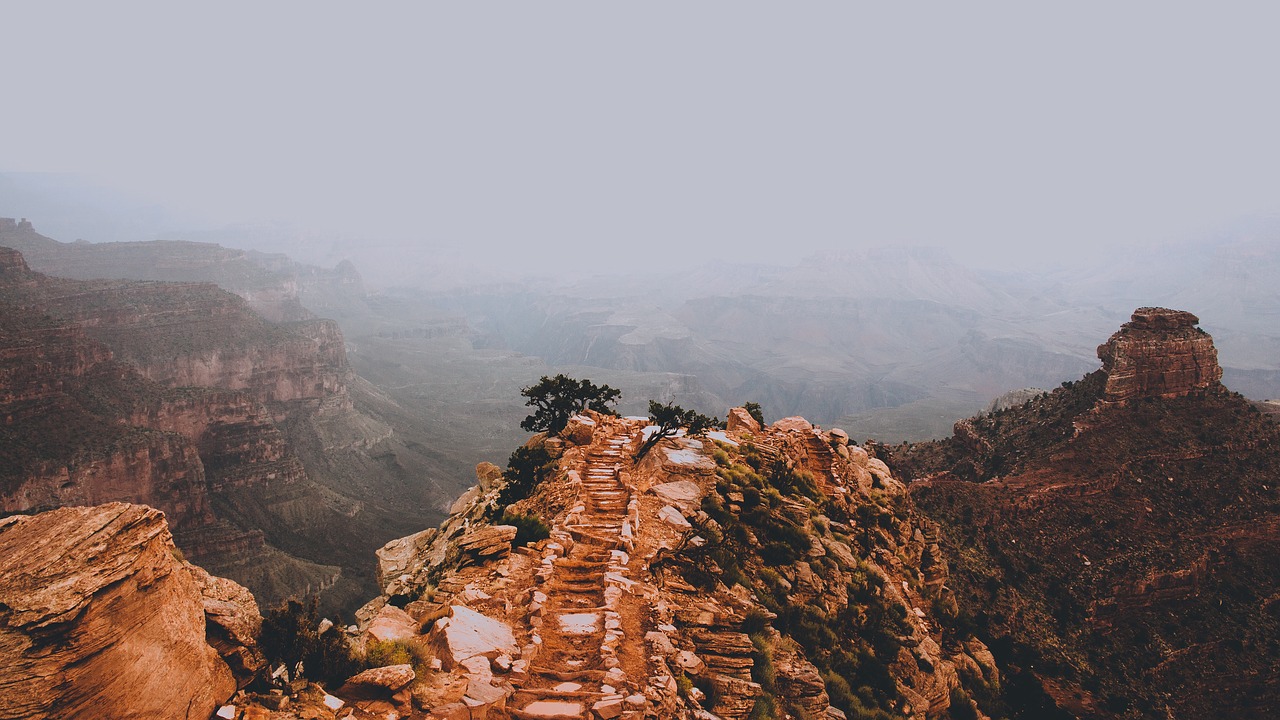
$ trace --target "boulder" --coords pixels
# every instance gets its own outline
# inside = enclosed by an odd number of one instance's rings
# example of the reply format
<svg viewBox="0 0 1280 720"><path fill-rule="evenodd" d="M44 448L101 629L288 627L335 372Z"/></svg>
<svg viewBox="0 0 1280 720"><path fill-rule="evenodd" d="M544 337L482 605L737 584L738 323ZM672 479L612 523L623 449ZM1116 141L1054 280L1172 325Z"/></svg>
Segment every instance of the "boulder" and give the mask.
<svg viewBox="0 0 1280 720"><path fill-rule="evenodd" d="M379 586L385 591L388 584L405 574L411 574L421 567L420 553L438 532L433 528L418 533L390 541L374 552L378 558L377 579Z"/></svg>
<svg viewBox="0 0 1280 720"><path fill-rule="evenodd" d="M30 516L13 516L0 520L0 684L0 717L43 718L102 717L105 713L133 717L210 717L237 689L237 678L207 638L205 602L199 582L178 555L162 512L146 506L114 503L93 507L69 507ZM228 639L253 622L228 606L215 609L215 616L225 619Z"/></svg>
<svg viewBox="0 0 1280 720"><path fill-rule="evenodd" d="M847 432L842 429L834 428L827 432L827 438L830 443L837 446L847 446L849 443L849 437Z"/></svg>
<svg viewBox="0 0 1280 720"><path fill-rule="evenodd" d="M699 474L708 475L715 472L716 466L715 462L697 449L689 447L671 448L663 448L662 463L663 470L670 474Z"/></svg>
<svg viewBox="0 0 1280 720"><path fill-rule="evenodd" d="M185 566L200 588L206 624L206 641L216 650L236 676L239 688L247 685L267 663L256 643L263 621L256 600L249 590L229 579L214 576L197 566L186 562Z"/></svg>
<svg viewBox="0 0 1280 720"><path fill-rule="evenodd" d="M660 509L658 514L658 518L677 529L682 531L691 529L691 525L685 517L673 506L667 505Z"/></svg>
<svg viewBox="0 0 1280 720"><path fill-rule="evenodd" d="M511 544L517 534L517 527L509 525L495 525L491 526L482 526L470 529L454 542L454 546L461 556L481 560L495 559L509 555L511 548Z"/></svg>
<svg viewBox="0 0 1280 720"><path fill-rule="evenodd" d="M339 690L339 694L348 697L360 699L384 699L392 696L412 683L416 677L411 665L403 664L369 669L349 678Z"/></svg>
<svg viewBox="0 0 1280 720"><path fill-rule="evenodd" d="M365 636L371 640L386 642L407 642L417 637L419 628L417 621L405 611L390 604L383 606L378 612L365 631Z"/></svg>
<svg viewBox="0 0 1280 720"><path fill-rule="evenodd" d="M698 483L686 480L680 480L651 486L648 491L667 503L686 512L694 511L700 507L703 493Z"/></svg>
<svg viewBox="0 0 1280 720"><path fill-rule="evenodd" d="M747 433L759 433L761 429L760 423L745 410L747 409L740 407L736 407L729 410L726 419L726 431L730 432Z"/></svg>
<svg viewBox="0 0 1280 720"><path fill-rule="evenodd" d="M798 416L791 416L777 421L770 426L770 430L781 432L793 431L807 433L812 433L814 427L805 418Z"/></svg>
<svg viewBox="0 0 1280 720"><path fill-rule="evenodd" d="M439 619L432 627L428 635L428 640L447 669L460 665L469 659L479 656L492 660L501 655L516 656L519 652L511 627L506 623L486 616L469 608L455 605L452 609L452 617Z"/></svg>
<svg viewBox="0 0 1280 720"><path fill-rule="evenodd" d="M478 463L475 470L478 485L482 491L486 492L492 489L503 476L503 470L496 465L487 461Z"/></svg>
<svg viewBox="0 0 1280 720"><path fill-rule="evenodd" d="M457 515L464 512L481 497L482 492L479 486L471 486L459 496L450 507L449 511L450 515Z"/></svg>
<svg viewBox="0 0 1280 720"><path fill-rule="evenodd" d="M560 434L562 438L569 442L582 446L590 444L598 424L593 419L585 415L574 415L568 421L565 428Z"/></svg>

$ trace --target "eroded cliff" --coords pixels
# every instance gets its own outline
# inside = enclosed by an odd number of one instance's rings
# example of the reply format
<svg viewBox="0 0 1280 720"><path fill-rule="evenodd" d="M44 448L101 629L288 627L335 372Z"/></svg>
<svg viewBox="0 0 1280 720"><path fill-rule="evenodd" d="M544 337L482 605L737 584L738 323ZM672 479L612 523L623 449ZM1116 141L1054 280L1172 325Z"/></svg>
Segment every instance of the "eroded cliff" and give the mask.
<svg viewBox="0 0 1280 720"><path fill-rule="evenodd" d="M0 718L207 718L264 664L255 642L261 620L251 594L230 581L214 578L182 560L171 539L163 514L151 508L117 502L94 507L65 508L31 516L13 516L0 520L0 658Z"/></svg>

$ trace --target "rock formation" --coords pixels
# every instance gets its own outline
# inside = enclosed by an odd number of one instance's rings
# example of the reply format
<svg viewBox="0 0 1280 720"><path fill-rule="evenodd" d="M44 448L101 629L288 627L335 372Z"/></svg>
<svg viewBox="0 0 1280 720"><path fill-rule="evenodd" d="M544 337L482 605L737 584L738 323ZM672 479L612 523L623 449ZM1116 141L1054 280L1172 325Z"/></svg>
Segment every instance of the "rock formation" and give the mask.
<svg viewBox="0 0 1280 720"><path fill-rule="evenodd" d="M393 512L367 512L359 499L317 488L295 448L304 447L326 462L369 451L390 430L370 420L352 432L345 419L354 412L345 389L351 373L343 358L341 337L327 320L273 326L250 313L241 300L210 285L78 281L50 278L27 269L21 255L7 250L0 257L0 416L7 421L0 431L0 510L21 511L118 501L148 504L165 511L179 544L192 560L253 587L264 603L294 594L326 590L334 605L354 604L373 587L366 555L403 525L388 521ZM350 491L345 477L322 465L322 478Z"/></svg>
<svg viewBox="0 0 1280 720"><path fill-rule="evenodd" d="M262 665L254 642L261 619L248 592L228 581L211 577L180 559L161 512L142 506L112 503L96 507L60 509L32 516L12 516L0 521L0 658L0 718L76 718L131 717L206 718Z"/></svg>
<svg viewBox="0 0 1280 720"><path fill-rule="evenodd" d="M1107 377L1104 395L1105 402L1123 402L1135 399L1152 397L1173 398L1216 386L1223 376L1212 338L1197 326L1199 319L1189 312L1157 308L1146 307L1137 309L1127 323L1097 350Z"/></svg>
<svg viewBox="0 0 1280 720"><path fill-rule="evenodd" d="M156 504L168 513L180 545L197 561L252 586L265 603L287 594L323 590L326 607L354 608L375 586L365 558L386 540L440 520L442 499L457 490L439 487L441 455L425 441L421 421L356 377L347 362L343 337L335 322L319 319L298 305L297 273L308 272L307 283L337 283L345 293L360 285L349 264L327 280L323 273L271 257L196 243L63 244L39 235L26 223L0 227L0 243L14 242L32 254L34 267L85 278L116 277L148 280L66 280L30 271L20 255L9 250L0 259L0 300L16 312L49 318L43 334L14 343L10 352L63 360L52 364L27 363L15 354L16 379L74 375L108 357L133 370L102 388L102 371L73 383L78 398L93 397L96 426L57 430L67 448L108 447L109 426L137 427L185 436L197 450L202 471L185 469L180 474L211 486L221 508L212 521L195 522L177 506L118 484L90 499L73 497L103 484L94 478L58 481L60 475L90 472L87 462L72 468L60 459L21 477L26 498L0 496L4 508L17 509L116 499ZM45 407L39 412L56 425L65 406ZM124 465L118 459L101 468L97 475L116 473ZM365 405L357 410L350 391L358 387ZM35 412L27 405L8 408L15 413ZM148 454L159 458L178 451L171 448ZM141 394L137 375L152 382ZM127 404L114 400L122 391L132 398ZM239 297L207 281L231 288ZM198 505L199 493L186 493Z"/></svg>
<svg viewBox="0 0 1280 720"><path fill-rule="evenodd" d="M1280 669L1270 657L1276 642L1275 598L1280 596L1280 559L1274 539L1280 524L1280 428L1246 400L1222 388L1213 344L1189 313L1143 308L1100 349L1105 368L1021 405L958 423L952 439L884 450L896 473L909 480L912 503L940 526L935 540L945 556L959 607L971 616L979 638L1008 640L992 644L1017 704L1010 711L1030 717L1131 718L1202 717L1270 717L1280 705Z"/></svg>

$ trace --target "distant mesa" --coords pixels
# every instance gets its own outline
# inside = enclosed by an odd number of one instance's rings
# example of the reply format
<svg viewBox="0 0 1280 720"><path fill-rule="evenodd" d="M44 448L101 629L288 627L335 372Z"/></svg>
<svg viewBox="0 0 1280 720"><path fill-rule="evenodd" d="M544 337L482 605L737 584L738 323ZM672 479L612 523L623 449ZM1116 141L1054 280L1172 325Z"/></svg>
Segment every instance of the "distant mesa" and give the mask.
<svg viewBox="0 0 1280 720"><path fill-rule="evenodd" d="M1109 403L1120 403L1143 398L1176 398L1217 386L1223 375L1211 335L1196 326L1200 321L1192 312L1143 306L1134 311L1130 322L1126 323L1097 350L1106 378L1103 401Z"/></svg>

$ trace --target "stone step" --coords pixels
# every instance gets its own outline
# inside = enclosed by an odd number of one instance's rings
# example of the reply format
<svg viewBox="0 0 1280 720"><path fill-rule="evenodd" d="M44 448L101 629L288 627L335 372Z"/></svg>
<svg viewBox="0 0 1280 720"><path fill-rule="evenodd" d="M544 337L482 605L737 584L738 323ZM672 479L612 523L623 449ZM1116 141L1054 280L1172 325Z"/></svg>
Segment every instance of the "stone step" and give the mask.
<svg viewBox="0 0 1280 720"><path fill-rule="evenodd" d="M580 702L549 700L535 700L521 708L509 707L508 711L512 720L588 720L588 712L586 706Z"/></svg>
<svg viewBox="0 0 1280 720"><path fill-rule="evenodd" d="M556 571L566 570L602 569L608 565L608 559L607 557L600 559L579 559L565 558L559 559L555 564Z"/></svg>
<svg viewBox="0 0 1280 720"><path fill-rule="evenodd" d="M604 680L605 670L567 670L559 668L540 667L536 665L528 669L529 673L556 682L599 682Z"/></svg>

